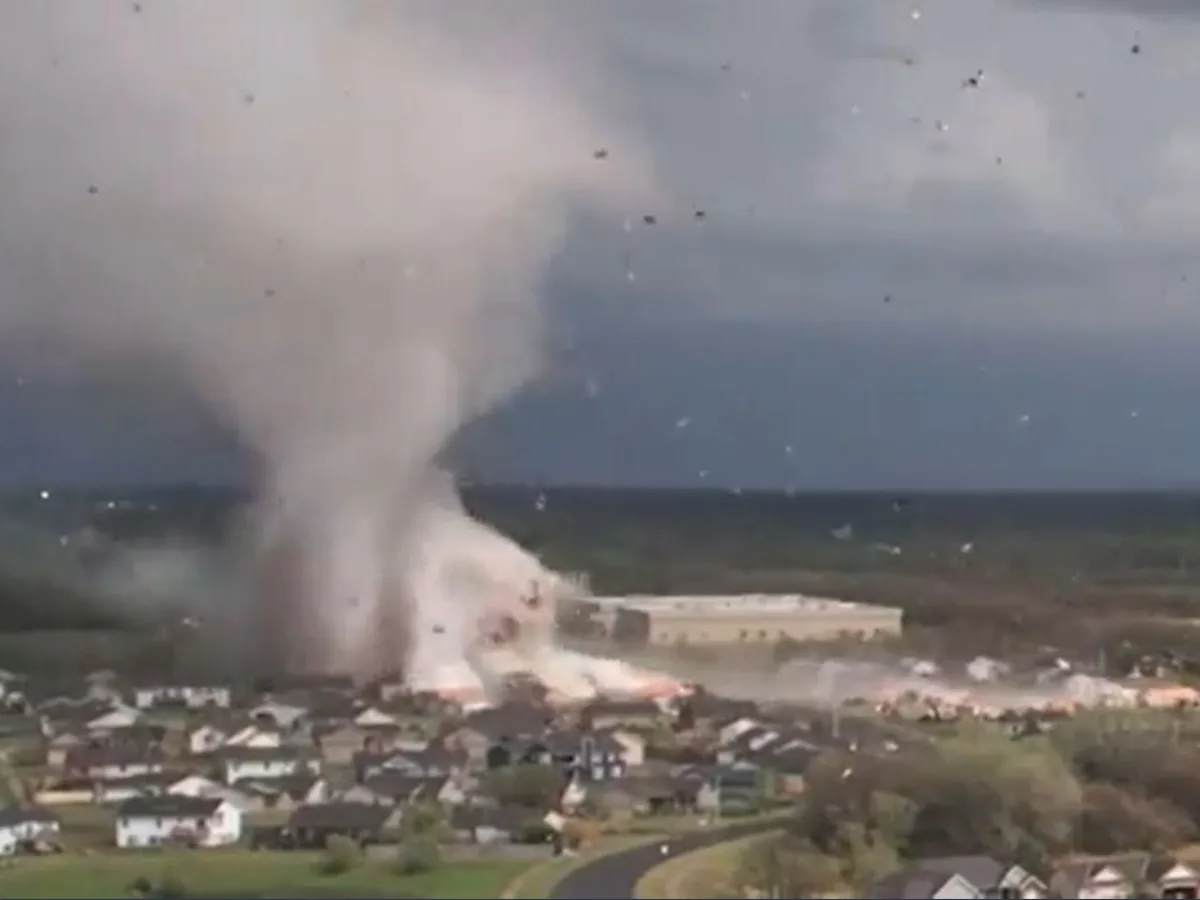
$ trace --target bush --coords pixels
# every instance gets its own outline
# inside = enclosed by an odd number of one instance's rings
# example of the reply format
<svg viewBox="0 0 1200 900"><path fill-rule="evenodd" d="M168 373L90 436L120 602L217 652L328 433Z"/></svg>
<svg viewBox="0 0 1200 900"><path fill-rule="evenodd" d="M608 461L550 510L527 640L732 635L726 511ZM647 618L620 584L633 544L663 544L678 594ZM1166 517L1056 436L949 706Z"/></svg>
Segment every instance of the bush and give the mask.
<svg viewBox="0 0 1200 900"><path fill-rule="evenodd" d="M440 851L436 842L426 836L413 836L406 840L399 848L394 865L396 873L402 875L414 875L431 871L437 867L440 862Z"/></svg>
<svg viewBox="0 0 1200 900"><path fill-rule="evenodd" d="M344 836L336 835L330 837L326 844L325 852L318 867L322 873L328 875L337 875L346 873L357 867L362 862L362 850L354 841Z"/></svg>
<svg viewBox="0 0 1200 900"><path fill-rule="evenodd" d="M180 876L175 872L167 870L161 876L151 895L157 898L185 898L191 896L191 892Z"/></svg>

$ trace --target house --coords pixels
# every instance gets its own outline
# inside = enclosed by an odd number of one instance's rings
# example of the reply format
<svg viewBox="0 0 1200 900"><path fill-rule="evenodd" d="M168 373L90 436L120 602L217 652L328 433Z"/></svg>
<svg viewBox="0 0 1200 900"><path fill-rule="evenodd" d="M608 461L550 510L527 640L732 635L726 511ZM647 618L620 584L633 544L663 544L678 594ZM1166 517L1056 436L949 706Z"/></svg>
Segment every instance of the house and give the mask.
<svg viewBox="0 0 1200 900"><path fill-rule="evenodd" d="M621 818L679 812L689 808L694 804L695 790L685 781L667 776L626 776L605 782L582 784L574 780L565 788L561 801L562 809L567 810L587 804L599 810L610 818Z"/></svg>
<svg viewBox="0 0 1200 900"><path fill-rule="evenodd" d="M1156 888L1159 896L1168 900L1196 900L1200 895L1200 871L1189 865L1168 856L1151 859L1146 875L1146 880Z"/></svg>
<svg viewBox="0 0 1200 900"><path fill-rule="evenodd" d="M61 768L65 765L68 754L75 748L87 745L92 740L85 728L80 727L78 730L67 728L51 736L46 742L46 765L55 768Z"/></svg>
<svg viewBox="0 0 1200 900"><path fill-rule="evenodd" d="M401 735L399 727L393 723L367 726L347 722L334 727L320 730L318 739L321 755L326 762L336 765L348 765L353 761L356 755L364 751L382 752L390 748Z"/></svg>
<svg viewBox="0 0 1200 900"><path fill-rule="evenodd" d="M450 812L449 825L452 832L459 840L472 844L489 845L518 842L527 834L539 827L540 817L527 809L516 807L474 807L464 806L455 808Z"/></svg>
<svg viewBox="0 0 1200 900"><path fill-rule="evenodd" d="M632 726L653 727L665 721L666 717L663 708L653 700L611 700L599 699L584 707L579 716L581 727L586 723L589 730L605 729L623 726Z"/></svg>
<svg viewBox="0 0 1200 900"><path fill-rule="evenodd" d="M331 837L336 836L346 837L364 845L381 843L385 830L395 827L401 819L401 810L394 807L354 803L334 802L333 803L301 805L293 811L284 829L285 838L293 848L323 848Z"/></svg>
<svg viewBox="0 0 1200 900"><path fill-rule="evenodd" d="M909 867L932 875L959 876L979 890L982 896L1002 898L1006 900L1035 900L1049 896L1049 888L1045 883L1019 865L1004 863L984 855L923 858Z"/></svg>
<svg viewBox="0 0 1200 900"><path fill-rule="evenodd" d="M102 804L118 804L134 797L165 794L180 778L179 774L162 771L157 771L113 779L89 781L92 793L91 802Z"/></svg>
<svg viewBox="0 0 1200 900"><path fill-rule="evenodd" d="M353 715L352 721L354 725L364 728L386 727L397 728L400 723L397 717L376 706L366 706Z"/></svg>
<svg viewBox="0 0 1200 900"><path fill-rule="evenodd" d="M0 855L12 855L25 846L35 842L56 840L61 830L60 820L53 813L41 807L25 809L0 809Z"/></svg>
<svg viewBox="0 0 1200 900"><path fill-rule="evenodd" d="M58 699L39 707L39 714L43 716L51 732L56 733L65 729L88 732L93 735L132 726L141 719L141 712L122 703L91 699L75 700Z"/></svg>
<svg viewBox="0 0 1200 900"><path fill-rule="evenodd" d="M249 778L234 784L233 788L251 800L253 807L264 809L290 809L304 804L314 805L328 802L332 794L328 781L322 777L303 773L295 775L272 778Z"/></svg>
<svg viewBox="0 0 1200 900"><path fill-rule="evenodd" d="M165 755L160 745L126 743L76 747L66 754L63 766L64 773L68 776L84 776L98 780L111 780L146 775L164 771Z"/></svg>
<svg viewBox="0 0 1200 900"><path fill-rule="evenodd" d="M321 760L314 751L295 747L273 747L261 748L240 746L227 746L219 752L219 763L224 782L229 785L251 778L272 778L302 774L320 775L322 770Z"/></svg>
<svg viewBox="0 0 1200 900"><path fill-rule="evenodd" d="M466 754L438 745L428 744L419 748L397 749L390 752L361 751L352 760L358 782L375 774L392 772L415 777L431 777L446 776L461 770L467 759Z"/></svg>
<svg viewBox="0 0 1200 900"><path fill-rule="evenodd" d="M713 816L725 813L755 811L760 807L763 793L762 786L763 776L758 768L750 767L719 766L715 767L690 767L679 773L679 780L691 788L691 803L698 812Z"/></svg>
<svg viewBox="0 0 1200 900"><path fill-rule="evenodd" d="M516 701L476 710L467 715L460 723L452 726L443 732L441 742L446 747L465 753L469 765L482 767L487 764L488 754L497 745L514 739L542 734L554 720L554 712L537 704Z"/></svg>
<svg viewBox="0 0 1200 900"><path fill-rule="evenodd" d="M175 778L166 791L174 795L196 797L204 799L219 799L227 801L244 813L259 808L262 804L256 802L256 798L252 797L238 786L230 786L213 779L197 773Z"/></svg>
<svg viewBox="0 0 1200 900"><path fill-rule="evenodd" d="M117 808L115 824L115 843L118 848L141 848L175 844L204 847L235 845L242 837L243 819L241 811L224 799L169 795L131 798Z"/></svg>
<svg viewBox="0 0 1200 900"><path fill-rule="evenodd" d="M244 713L220 712L205 716L187 729L185 740L188 752L193 755L203 755L212 753L226 746L277 747L285 743L283 732L269 719L259 720L251 719Z"/></svg>
<svg viewBox="0 0 1200 900"><path fill-rule="evenodd" d="M174 706L189 709L199 709L207 707L230 708L232 700L232 690L229 686L198 683L183 683L179 684L157 684L135 687L132 691L133 706L141 711L163 706Z"/></svg>
<svg viewBox="0 0 1200 900"><path fill-rule="evenodd" d="M467 794L463 787L448 776L412 776L396 773L380 773L366 779L363 783L355 785L342 793L339 798L345 802L371 803L389 805L399 805L426 800L434 801L442 805L451 806L463 804L467 799Z"/></svg>
<svg viewBox="0 0 1200 900"><path fill-rule="evenodd" d="M273 700L268 700L255 706L248 711L248 718L259 724L270 725L279 730L289 731L297 729L308 716L308 710L306 706L280 702Z"/></svg>
<svg viewBox="0 0 1200 900"><path fill-rule="evenodd" d="M1200 873L1195 868L1168 855L1155 856L1145 853L1129 853L1115 856L1072 860L1058 866L1049 886L1055 895L1109 900L1148 895L1184 899L1200 896Z"/></svg>
<svg viewBox="0 0 1200 900"><path fill-rule="evenodd" d="M552 765L567 774L578 774L583 780L600 781L623 776L628 767L623 755L623 747L608 733L591 734L575 730L548 731L540 737L497 741L487 752L486 761L487 768L492 769L521 764Z"/></svg>
<svg viewBox="0 0 1200 900"><path fill-rule="evenodd" d="M1050 890L1053 896L1078 898L1082 900L1119 900L1136 897L1141 886L1145 883L1150 861L1147 854L1136 853L1118 856L1076 859L1065 862L1057 867L1050 881Z"/></svg>
<svg viewBox="0 0 1200 900"><path fill-rule="evenodd" d="M900 898L907 900L980 900L985 896L979 888L960 875L922 871L919 867L910 866L879 879L867 888L862 897L866 900L896 900Z"/></svg>
<svg viewBox="0 0 1200 900"><path fill-rule="evenodd" d="M621 756L625 763L627 769L633 769L643 766L645 762L646 738L634 731L622 728L599 729L599 731L612 739L620 748Z"/></svg>

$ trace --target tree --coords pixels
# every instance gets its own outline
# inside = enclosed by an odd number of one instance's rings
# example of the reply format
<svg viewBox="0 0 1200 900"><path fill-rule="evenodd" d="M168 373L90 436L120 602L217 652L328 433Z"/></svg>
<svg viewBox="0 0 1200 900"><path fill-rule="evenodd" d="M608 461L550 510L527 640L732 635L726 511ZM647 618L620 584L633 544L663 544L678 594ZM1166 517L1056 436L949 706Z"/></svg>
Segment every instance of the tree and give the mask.
<svg viewBox="0 0 1200 900"><path fill-rule="evenodd" d="M1109 784L1094 784L1085 788L1083 809L1080 821L1079 842L1082 849L1090 853L1107 854L1138 849L1154 851L1171 849L1191 840L1197 831L1193 822L1177 808L1160 799L1151 799L1141 794Z"/></svg>
<svg viewBox="0 0 1200 900"><path fill-rule="evenodd" d="M839 861L821 854L808 842L776 837L755 841L740 854L735 873L735 884L745 894L747 887L765 896L782 897L817 896L830 893L842 886L842 873Z"/></svg>
<svg viewBox="0 0 1200 900"><path fill-rule="evenodd" d="M519 764L490 771L488 778L488 790L492 797L502 804L542 810L557 806L564 787L564 775L557 769L549 765Z"/></svg>

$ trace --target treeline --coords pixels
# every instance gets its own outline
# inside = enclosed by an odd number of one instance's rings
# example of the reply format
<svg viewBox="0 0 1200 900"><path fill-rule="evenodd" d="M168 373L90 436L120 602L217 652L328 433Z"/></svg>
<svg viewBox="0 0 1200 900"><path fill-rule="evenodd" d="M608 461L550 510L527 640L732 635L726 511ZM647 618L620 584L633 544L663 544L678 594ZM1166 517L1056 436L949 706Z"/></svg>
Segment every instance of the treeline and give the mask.
<svg viewBox="0 0 1200 900"><path fill-rule="evenodd" d="M128 618L120 613L113 605L104 603L101 597L85 588L63 584L48 577L0 570L0 632L108 629L120 628L128 624Z"/></svg>
<svg viewBox="0 0 1200 900"><path fill-rule="evenodd" d="M1010 739L984 731L881 757L838 752L821 755L807 772L804 804L781 838L756 845L743 857L737 883L778 896L808 896L848 887L860 888L918 858L983 854L1016 863L1046 878L1056 859L1073 852L1104 854L1137 850L1164 853L1194 840L1200 833L1200 720L1193 715L1142 711L1102 711L1067 720L1047 734Z"/></svg>

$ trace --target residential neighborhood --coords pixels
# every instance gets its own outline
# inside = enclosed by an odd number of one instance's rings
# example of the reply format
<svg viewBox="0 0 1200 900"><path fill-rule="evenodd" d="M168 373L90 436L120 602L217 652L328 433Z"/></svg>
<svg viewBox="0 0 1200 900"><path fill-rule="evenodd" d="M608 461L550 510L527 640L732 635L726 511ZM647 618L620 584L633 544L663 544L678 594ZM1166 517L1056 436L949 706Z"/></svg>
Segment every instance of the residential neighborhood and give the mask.
<svg viewBox="0 0 1200 900"><path fill-rule="evenodd" d="M759 704L699 691L684 703L674 700L596 700L570 708L517 698L496 706L465 708L385 682L361 688L337 678L253 688L222 684L127 685L110 673L97 673L71 688L15 679L5 686L0 726L6 808L0 810L0 856L119 852L165 847L198 854L235 846L283 852L324 848L334 836L365 846L394 844L412 817L436 816L440 841L448 845L491 847L534 845L561 850L588 833L562 823L666 822L690 816L698 827L794 806L806 796L817 760L840 754L863 766L932 757L941 721L907 723L907 730L890 727L889 719L786 704ZM1187 860L1162 853L1126 853L1113 856L1071 856L1034 872L1012 860L981 856L915 857L861 889L863 897L1069 897L1198 896L1200 876ZM1031 732L998 724L995 733L1018 743ZM1049 713L1036 733L1055 727Z"/></svg>

